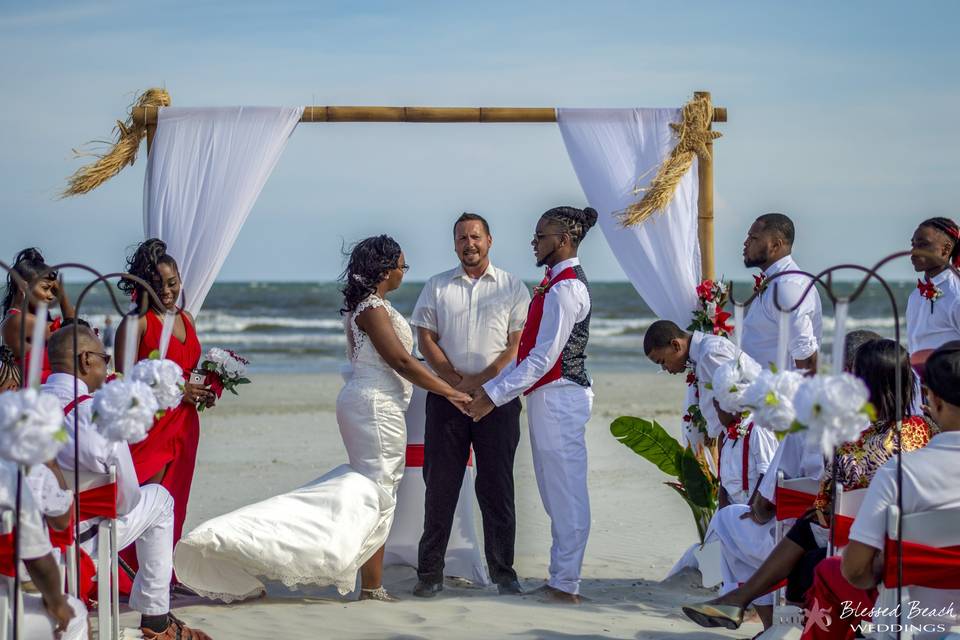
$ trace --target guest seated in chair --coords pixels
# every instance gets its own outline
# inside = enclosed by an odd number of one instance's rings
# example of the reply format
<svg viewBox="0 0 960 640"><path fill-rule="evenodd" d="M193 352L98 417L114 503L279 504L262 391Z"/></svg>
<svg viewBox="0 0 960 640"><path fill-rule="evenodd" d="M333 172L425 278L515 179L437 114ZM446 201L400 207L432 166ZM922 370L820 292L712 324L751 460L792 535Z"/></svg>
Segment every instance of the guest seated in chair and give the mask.
<svg viewBox="0 0 960 640"><path fill-rule="evenodd" d="M878 419L863 431L856 442L845 444L838 448L834 464L838 474L837 480L847 491L864 488L879 468L896 453L895 426L902 419L901 436L904 451L919 449L929 441L931 433L929 425L920 417L909 415L915 386L907 352L892 340L873 340L864 344L856 353L853 372L865 382ZM704 627L721 626L732 629L738 628L743 620L744 610L757 598L772 591L782 580L787 579L787 600L801 602L812 583L814 567L826 556L826 545L829 535L829 501L825 495L820 495L815 510L798 520L761 566L744 584L712 601L682 608L685 614ZM772 611L758 611L766 628L772 624ZM898 366L901 372L901 389L894 388L895 371ZM898 391L902 400L902 415L896 415L896 396ZM831 481L827 474L822 480L821 488Z"/></svg>
<svg viewBox="0 0 960 640"><path fill-rule="evenodd" d="M926 447L902 456L902 506L904 515L942 509L960 509L960 405L960 340L941 345L925 362L925 383L927 390L927 409L939 428ZM845 605L857 613L873 608L881 578L882 558L885 540L888 508L897 504L897 462L892 458L876 472L850 531L850 540L841 557L830 557L817 566L813 586L807 594L808 606L815 601L821 612L838 621ZM947 625L960 623L956 610L960 604L960 590L932 590L919 588L911 591L911 600L916 600L919 607L929 610L942 609L953 604L953 620L946 620ZM814 624L806 631L803 638L854 638L854 627L864 619L857 614L843 618L844 624L833 624L824 629ZM909 620L910 624L920 626L928 622L920 616Z"/></svg>
<svg viewBox="0 0 960 640"><path fill-rule="evenodd" d="M62 469L73 471L77 462L74 457L74 441L79 432L79 467L82 472L106 473L112 465L117 470L118 500L117 539L120 550L135 543L140 564L130 595L129 606L141 614L140 628L144 638L168 640L210 640L203 632L191 629L170 614L169 605L173 550L173 500L167 490L155 483L140 488L127 443L107 441L99 432L92 418L92 394L104 384L110 359L99 339L89 327L78 326L77 367L74 372L73 327L65 327L51 336L48 349L52 374L42 389L57 396L65 408L74 401L74 383L78 388L78 425L74 423L74 411L67 412L64 419L69 438L57 457ZM97 541L95 518L81 524L80 543L94 557L96 545L107 541Z"/></svg>

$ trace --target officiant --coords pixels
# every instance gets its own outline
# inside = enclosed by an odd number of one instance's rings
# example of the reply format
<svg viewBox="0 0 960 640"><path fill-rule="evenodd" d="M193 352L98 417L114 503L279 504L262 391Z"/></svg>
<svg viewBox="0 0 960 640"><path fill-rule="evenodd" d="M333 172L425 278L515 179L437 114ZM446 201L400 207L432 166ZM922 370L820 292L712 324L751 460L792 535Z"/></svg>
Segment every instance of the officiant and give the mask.
<svg viewBox="0 0 960 640"><path fill-rule="evenodd" d="M432 597L443 589L444 559L468 459L473 448L476 472L475 490L483 522L485 554L490 576L502 595L522 593L513 565L516 529L513 465L520 434L519 420L521 405L519 398L499 407L477 423L440 395L427 394L423 474L426 487L424 529L418 549L418 582L413 592L417 597ZM456 220L453 231L454 247L460 265L429 278L419 297L410 323L417 328L419 349L433 370L451 385L470 394L495 377L516 355L530 300L529 294L521 279L493 265L488 255L493 242L488 223L481 215L465 212Z"/></svg>

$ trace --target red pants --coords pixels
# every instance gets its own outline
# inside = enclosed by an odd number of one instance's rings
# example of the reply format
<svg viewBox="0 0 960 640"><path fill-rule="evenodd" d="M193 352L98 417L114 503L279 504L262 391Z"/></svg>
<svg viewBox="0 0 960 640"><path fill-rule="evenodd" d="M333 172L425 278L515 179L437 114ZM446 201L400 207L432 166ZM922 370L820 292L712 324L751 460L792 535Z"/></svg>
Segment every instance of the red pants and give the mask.
<svg viewBox="0 0 960 640"><path fill-rule="evenodd" d="M857 610L872 609L878 594L875 589L867 591L854 587L847 582L841 572L841 556L833 556L825 559L816 566L813 585L807 592L805 605L807 609L808 620L802 640L847 640L855 637L855 627L865 619L850 614L841 619L841 615L847 606Z"/></svg>

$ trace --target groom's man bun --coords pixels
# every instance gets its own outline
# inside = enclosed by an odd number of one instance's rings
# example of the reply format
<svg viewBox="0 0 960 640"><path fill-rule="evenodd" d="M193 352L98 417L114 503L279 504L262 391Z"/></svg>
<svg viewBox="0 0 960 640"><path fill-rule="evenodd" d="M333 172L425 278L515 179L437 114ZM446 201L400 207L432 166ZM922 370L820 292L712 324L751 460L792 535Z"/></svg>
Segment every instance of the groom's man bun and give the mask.
<svg viewBox="0 0 960 640"><path fill-rule="evenodd" d="M570 235L574 246L578 246L589 230L596 224L598 217L597 211L589 206L583 209L567 206L553 208L545 212L542 217L549 220L554 224Z"/></svg>

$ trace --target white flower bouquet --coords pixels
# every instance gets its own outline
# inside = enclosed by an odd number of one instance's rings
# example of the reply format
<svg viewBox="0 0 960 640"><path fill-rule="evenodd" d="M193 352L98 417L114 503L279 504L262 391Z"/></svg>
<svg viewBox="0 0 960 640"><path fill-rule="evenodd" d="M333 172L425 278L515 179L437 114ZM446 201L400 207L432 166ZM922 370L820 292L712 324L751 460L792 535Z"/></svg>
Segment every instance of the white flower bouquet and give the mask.
<svg viewBox="0 0 960 640"><path fill-rule="evenodd" d="M740 413L747 409L744 399L745 392L761 373L761 367L751 359L741 357L736 361L730 361L720 366L714 375L711 385L715 398L723 411L734 414Z"/></svg>
<svg viewBox="0 0 960 640"><path fill-rule="evenodd" d="M217 348L212 348L206 354L200 366L202 370L207 372L207 382L219 399L225 389L235 395L239 395L235 388L243 384L248 384L252 381L245 377L246 369L249 361L230 350Z"/></svg>
<svg viewBox="0 0 960 640"><path fill-rule="evenodd" d="M796 414L794 399L804 379L802 375L795 371L779 371L763 370L743 393L742 403L753 412L755 422L774 431L789 431L794 425Z"/></svg>
<svg viewBox="0 0 960 640"><path fill-rule="evenodd" d="M27 466L42 464L52 459L66 440L66 432L64 428L64 414L58 398L51 394L30 388L0 394L0 457Z"/></svg>
<svg viewBox="0 0 960 640"><path fill-rule="evenodd" d="M144 382L124 379L115 379L105 385L94 394L93 405L94 419L100 432L107 440L134 443L144 440L152 427L160 409L153 389Z"/></svg>
<svg viewBox="0 0 960 640"><path fill-rule="evenodd" d="M809 444L818 445L825 456L832 457L835 447L846 442L855 442L875 418L875 411L869 400L869 392L862 380L848 373L836 375L819 375L805 380L795 395L796 422L807 430Z"/></svg>
<svg viewBox="0 0 960 640"><path fill-rule="evenodd" d="M184 381L182 368L172 360L166 359L144 359L134 365L127 379L137 382L141 382L150 387L161 411L166 411L177 407L183 398Z"/></svg>

